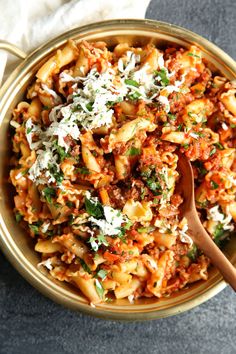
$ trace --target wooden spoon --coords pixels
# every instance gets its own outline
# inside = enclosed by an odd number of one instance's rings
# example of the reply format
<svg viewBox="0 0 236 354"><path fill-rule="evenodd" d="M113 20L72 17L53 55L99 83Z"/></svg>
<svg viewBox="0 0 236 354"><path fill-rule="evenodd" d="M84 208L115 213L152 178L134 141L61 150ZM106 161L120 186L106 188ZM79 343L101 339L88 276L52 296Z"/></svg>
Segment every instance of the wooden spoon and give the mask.
<svg viewBox="0 0 236 354"><path fill-rule="evenodd" d="M214 242L206 231L201 222L197 212L195 204L194 187L194 180L193 171L190 163L188 159L183 154L179 154L178 167L178 171L180 172L181 178L178 184L177 189L181 194L184 200L181 209L182 216L187 218L188 224L188 232L194 242L198 248L202 250L205 255L210 258L211 262L219 271L223 277L226 282L236 291L236 270L234 267Z"/></svg>

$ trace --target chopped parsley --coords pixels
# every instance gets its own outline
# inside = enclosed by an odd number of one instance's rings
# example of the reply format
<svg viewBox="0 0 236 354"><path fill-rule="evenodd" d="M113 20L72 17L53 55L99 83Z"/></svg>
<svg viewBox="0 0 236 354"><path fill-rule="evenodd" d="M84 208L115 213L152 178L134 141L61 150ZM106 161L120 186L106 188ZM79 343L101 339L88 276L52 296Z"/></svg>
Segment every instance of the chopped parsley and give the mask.
<svg viewBox="0 0 236 354"><path fill-rule="evenodd" d="M158 196L162 194L162 189L160 181L161 177L161 175L160 173L158 177L156 174L155 168L153 169L151 168L152 166L146 170L142 171L141 174L142 178L146 184L146 185L152 192L155 196Z"/></svg>
<svg viewBox="0 0 236 354"><path fill-rule="evenodd" d="M216 189L220 186L213 180L211 180L210 184L211 182L211 189Z"/></svg>
<svg viewBox="0 0 236 354"><path fill-rule="evenodd" d="M213 234L213 238L214 242L218 245L220 245L223 240L227 237L229 236L230 232L226 230L223 229L223 224L219 223L216 227L214 232Z"/></svg>
<svg viewBox="0 0 236 354"><path fill-rule="evenodd" d="M223 150L224 150L224 148L222 144L218 142L214 144L218 149Z"/></svg>
<svg viewBox="0 0 236 354"><path fill-rule="evenodd" d="M146 183L148 187L153 193L155 195L161 195L162 193L162 189L160 184L161 183L156 180L149 178L151 179L147 179Z"/></svg>
<svg viewBox="0 0 236 354"><path fill-rule="evenodd" d="M86 104L86 108L90 113L93 109L93 104L94 103L90 102Z"/></svg>
<svg viewBox="0 0 236 354"><path fill-rule="evenodd" d="M69 208L72 208L74 205L74 203L70 201L67 201L66 204Z"/></svg>
<svg viewBox="0 0 236 354"><path fill-rule="evenodd" d="M176 120L176 115L169 113L167 115L170 120Z"/></svg>
<svg viewBox="0 0 236 354"><path fill-rule="evenodd" d="M104 217L104 212L102 204L98 201L95 201L97 202L91 200L86 197L85 198L85 207L88 214L98 219L100 219Z"/></svg>
<svg viewBox="0 0 236 354"><path fill-rule="evenodd" d="M128 85L133 86L137 88L139 87L139 83L137 81L130 79L125 79L125 84Z"/></svg>
<svg viewBox="0 0 236 354"><path fill-rule="evenodd" d="M35 224L29 224L30 229L35 233L33 234L38 234L39 232L39 226Z"/></svg>
<svg viewBox="0 0 236 354"><path fill-rule="evenodd" d="M193 244L191 248L187 254L188 257L193 261L195 260L197 256L198 250L197 246L194 244Z"/></svg>
<svg viewBox="0 0 236 354"><path fill-rule="evenodd" d="M209 156L211 156L215 154L216 152L216 148L214 146L210 152Z"/></svg>
<svg viewBox="0 0 236 354"><path fill-rule="evenodd" d="M89 273L90 275L91 273L91 269L90 268L82 258L79 258L79 261L85 272Z"/></svg>
<svg viewBox="0 0 236 354"><path fill-rule="evenodd" d="M192 57L201 58L200 56L195 54L191 52L190 51L187 55Z"/></svg>
<svg viewBox="0 0 236 354"><path fill-rule="evenodd" d="M17 223L19 223L22 219L23 216L18 212L16 212L15 217Z"/></svg>
<svg viewBox="0 0 236 354"><path fill-rule="evenodd" d="M169 83L169 78L167 76L167 70L163 68L164 69L159 70L161 71L156 71L154 72L156 76L160 78L161 83L163 86L167 86Z"/></svg>
<svg viewBox="0 0 236 354"><path fill-rule="evenodd" d="M104 293L104 289L101 283L101 282L98 281L98 279L95 279L95 285L96 291L100 298L103 299Z"/></svg>
<svg viewBox="0 0 236 354"><path fill-rule="evenodd" d="M72 225L75 219L75 216L72 214L70 214L68 218L70 219L68 221L69 225Z"/></svg>
<svg viewBox="0 0 236 354"><path fill-rule="evenodd" d="M145 188L141 187L141 194L140 197L142 201L145 197L146 193L146 192Z"/></svg>
<svg viewBox="0 0 236 354"><path fill-rule="evenodd" d="M155 230L155 227L154 226L150 226L148 227L141 227L136 230L140 233L149 233Z"/></svg>
<svg viewBox="0 0 236 354"><path fill-rule="evenodd" d="M77 169L76 167L76 172L77 172L83 175L89 175L90 173L89 169L86 167L78 167Z"/></svg>
<svg viewBox="0 0 236 354"><path fill-rule="evenodd" d="M194 163L197 168L199 173L201 177L205 176L208 172L204 167L204 165L202 161L195 161L195 163Z"/></svg>
<svg viewBox="0 0 236 354"><path fill-rule="evenodd" d="M127 97L131 100L137 100L142 96L141 93L140 93L136 91L133 93L128 95Z"/></svg>
<svg viewBox="0 0 236 354"><path fill-rule="evenodd" d="M127 156L133 156L140 155L141 151L139 148L131 147L126 153Z"/></svg>
<svg viewBox="0 0 236 354"><path fill-rule="evenodd" d="M57 184L61 184L62 180L63 182L64 176L63 174L60 170L59 172L56 165L52 165L50 164L48 165L49 171L53 176L55 179L57 183Z"/></svg>
<svg viewBox="0 0 236 354"><path fill-rule="evenodd" d="M107 275L107 271L102 269L101 269L96 273L96 277L98 277L102 279L103 281L105 279Z"/></svg>
<svg viewBox="0 0 236 354"><path fill-rule="evenodd" d="M59 157L59 162L62 162L65 158L70 156L65 150L63 147L59 146L57 141L55 141L54 144L54 146Z"/></svg>
<svg viewBox="0 0 236 354"><path fill-rule="evenodd" d="M100 233L97 237L91 236L88 242L89 242L93 251L97 252L98 248L103 245L107 247L109 245L106 239L105 235L101 234Z"/></svg>
<svg viewBox="0 0 236 354"><path fill-rule="evenodd" d="M47 187L42 190L44 191L42 191L45 198L48 203L51 204L52 202L52 198L56 197L56 192L54 188L52 187Z"/></svg>
<svg viewBox="0 0 236 354"><path fill-rule="evenodd" d="M183 126L183 124L179 124L177 127L177 131L181 131L181 130Z"/></svg>

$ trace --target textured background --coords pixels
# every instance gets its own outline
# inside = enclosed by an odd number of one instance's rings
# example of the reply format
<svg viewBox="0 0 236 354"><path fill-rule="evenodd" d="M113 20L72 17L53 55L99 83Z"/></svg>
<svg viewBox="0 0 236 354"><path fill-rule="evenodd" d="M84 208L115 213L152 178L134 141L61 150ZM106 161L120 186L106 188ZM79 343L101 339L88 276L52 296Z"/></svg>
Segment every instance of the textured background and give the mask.
<svg viewBox="0 0 236 354"><path fill-rule="evenodd" d="M183 354L187 353L200 354L236 354L236 328L235 321L236 305L235 296L232 290L228 288L206 303L186 313L170 318L142 323L121 323L96 319L75 313L63 308L47 299L40 294L25 281L12 267L0 253L0 354L51 354L78 353L113 354L121 353L152 354ZM204 36L218 45L234 58L236 57L236 0L152 0L145 17L165 21L183 26Z"/></svg>

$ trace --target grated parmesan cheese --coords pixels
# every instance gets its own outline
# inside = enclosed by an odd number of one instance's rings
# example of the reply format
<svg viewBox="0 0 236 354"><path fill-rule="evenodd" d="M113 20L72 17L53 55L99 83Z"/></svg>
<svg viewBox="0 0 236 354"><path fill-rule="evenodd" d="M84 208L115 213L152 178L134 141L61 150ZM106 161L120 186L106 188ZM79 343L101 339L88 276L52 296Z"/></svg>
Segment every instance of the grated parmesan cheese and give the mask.
<svg viewBox="0 0 236 354"><path fill-rule="evenodd" d="M170 106L168 98L165 96L160 96L159 95L158 100L161 104L165 106L165 111L168 113L170 110Z"/></svg>
<svg viewBox="0 0 236 354"><path fill-rule="evenodd" d="M68 136L75 140L79 140L81 129L92 130L104 126L111 127L113 123L113 117L114 111L111 105L124 100L134 95L148 103L150 103L155 100L161 103L167 113L171 110L168 97L160 95L160 91L164 88L169 93L179 90L179 87L184 79L184 74L181 80L173 85L163 87L155 82L156 78L154 73L149 73L149 65L145 64L140 68L140 56L128 50L125 57L118 59L118 66L117 70L113 69L110 62L107 70L101 73L95 67L90 70L86 77L78 77L74 78L66 72L60 73L60 78L62 82L74 82L73 89L73 93L67 99L67 103L61 104L60 96L53 90L46 85L42 83L42 89L53 97L56 106L52 108L49 114L50 125L45 129L33 123L30 117L26 123L26 136L30 149L36 151L36 161L29 170L29 178L38 184L54 183L56 181L50 167L53 165L54 171L60 172L60 166L58 160L57 148L55 146L55 142L68 153L70 146ZM164 66L163 54L158 59L158 64L161 69L165 69L167 78L171 75ZM134 85L126 80L135 81L138 85ZM103 228L108 227L106 223ZM78 87L78 83L82 84Z"/></svg>
<svg viewBox="0 0 236 354"><path fill-rule="evenodd" d="M60 104L62 101L60 96L53 90L49 88L46 84L42 83L41 86L44 91L54 98L55 105L56 104Z"/></svg>
<svg viewBox="0 0 236 354"><path fill-rule="evenodd" d="M21 125L17 122L13 120L11 120L10 123L10 125L16 129L20 127Z"/></svg>
<svg viewBox="0 0 236 354"><path fill-rule="evenodd" d="M37 264L37 266L39 269L41 265L42 266L46 267L49 271L53 269L52 262L51 264L51 260L49 257L48 259Z"/></svg>
<svg viewBox="0 0 236 354"><path fill-rule="evenodd" d="M220 222L222 225L223 230L227 230L232 231L234 230L234 225L229 223L232 221L232 217L230 213L228 213L227 217L225 214L221 213L219 209L219 205L217 205L207 210L207 218L208 220L212 220L218 222Z"/></svg>
<svg viewBox="0 0 236 354"><path fill-rule="evenodd" d="M134 302L134 295L132 294L128 296L128 299L131 304L135 303Z"/></svg>
<svg viewBox="0 0 236 354"><path fill-rule="evenodd" d="M226 123L224 121L222 124L222 129L225 131L229 130L228 129L228 127Z"/></svg>
<svg viewBox="0 0 236 354"><path fill-rule="evenodd" d="M180 231L179 229L179 233L181 242L189 244L190 246L190 248L193 244L192 238L186 233L188 229L188 225L186 223Z"/></svg>
<svg viewBox="0 0 236 354"><path fill-rule="evenodd" d="M196 133L192 132L189 133L189 134L192 138L196 139L200 138L199 137Z"/></svg>

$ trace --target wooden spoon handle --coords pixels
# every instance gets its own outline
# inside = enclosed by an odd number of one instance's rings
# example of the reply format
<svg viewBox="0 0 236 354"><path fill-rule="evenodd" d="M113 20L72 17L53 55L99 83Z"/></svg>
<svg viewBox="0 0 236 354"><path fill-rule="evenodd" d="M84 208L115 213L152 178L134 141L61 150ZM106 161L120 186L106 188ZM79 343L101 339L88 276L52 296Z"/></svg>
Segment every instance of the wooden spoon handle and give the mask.
<svg viewBox="0 0 236 354"><path fill-rule="evenodd" d="M190 235L194 235L193 239L196 244L203 252L206 256L210 258L212 264L219 270L222 275L224 279L234 290L236 293L236 269L214 242L205 230L201 223L195 219L195 224L198 224L196 228L193 228L193 225L191 225L191 230L189 227Z"/></svg>

